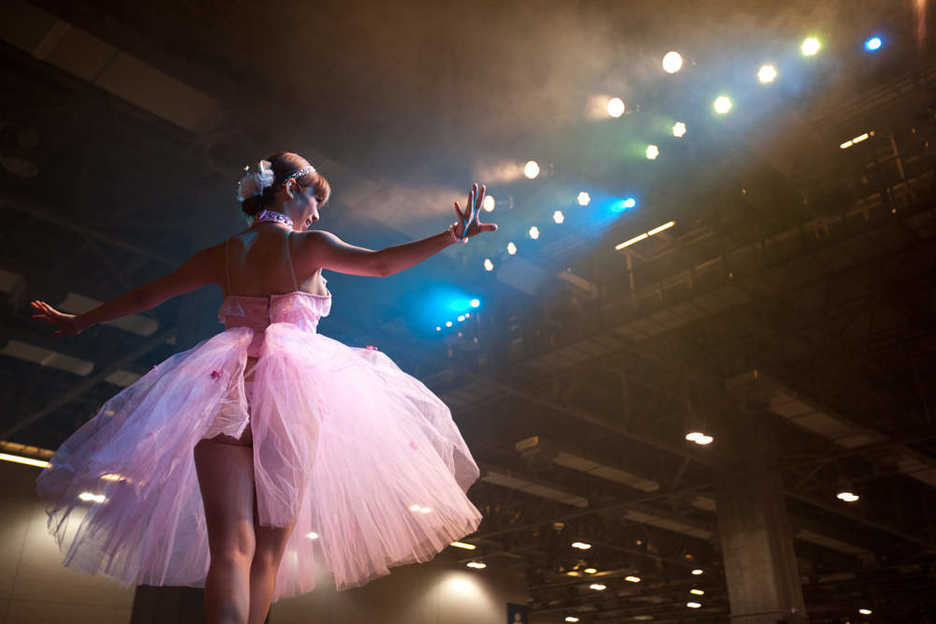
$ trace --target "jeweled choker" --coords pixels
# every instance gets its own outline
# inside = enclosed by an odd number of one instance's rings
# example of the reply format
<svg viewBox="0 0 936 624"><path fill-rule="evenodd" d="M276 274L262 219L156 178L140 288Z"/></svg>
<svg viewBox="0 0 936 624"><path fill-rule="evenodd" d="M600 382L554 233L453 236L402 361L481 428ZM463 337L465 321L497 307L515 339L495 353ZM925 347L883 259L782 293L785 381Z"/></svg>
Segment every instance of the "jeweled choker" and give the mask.
<svg viewBox="0 0 936 624"><path fill-rule="evenodd" d="M275 211L264 209L255 218L255 222L264 222L264 221L281 223L293 229L294 224L292 219L286 215Z"/></svg>

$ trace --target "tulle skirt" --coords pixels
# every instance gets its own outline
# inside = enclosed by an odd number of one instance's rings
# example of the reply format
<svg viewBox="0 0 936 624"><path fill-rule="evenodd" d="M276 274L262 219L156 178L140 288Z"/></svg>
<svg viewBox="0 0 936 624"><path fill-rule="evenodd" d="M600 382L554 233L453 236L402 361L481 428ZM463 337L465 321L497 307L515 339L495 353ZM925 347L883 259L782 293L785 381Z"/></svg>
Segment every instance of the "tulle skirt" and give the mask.
<svg viewBox="0 0 936 624"><path fill-rule="evenodd" d="M420 382L402 371L380 351L355 348L284 322L269 325L249 386L245 388L244 373L253 329L232 328L164 361L102 406L100 412L62 444L36 482L39 495L46 505L49 529L66 553L64 564L86 572L109 576L124 584L203 586L210 562L205 516L193 456L194 447L202 438L221 432L238 437L250 422L257 507L260 525L285 527L295 522L277 577L274 600L312 591L317 571L331 573L338 590L359 586L388 573L391 566L430 560L451 542L474 532L482 517L465 493L480 473L446 406Z"/></svg>

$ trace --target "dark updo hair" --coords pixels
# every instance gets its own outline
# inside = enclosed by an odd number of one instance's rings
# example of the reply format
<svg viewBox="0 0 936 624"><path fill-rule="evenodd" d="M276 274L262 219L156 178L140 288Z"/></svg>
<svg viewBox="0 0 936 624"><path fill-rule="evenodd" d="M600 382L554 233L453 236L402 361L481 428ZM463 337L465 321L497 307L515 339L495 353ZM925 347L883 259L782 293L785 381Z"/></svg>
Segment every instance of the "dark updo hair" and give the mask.
<svg viewBox="0 0 936 624"><path fill-rule="evenodd" d="M272 207L276 192L281 188L284 181L292 174L302 169L308 165L307 161L297 154L288 152L279 152L266 158L271 164L271 168L274 174L274 181L271 186L264 188L262 195L246 198L241 203L242 210L248 216L255 217L266 207ZM314 187L315 194L321 205L327 202L330 196L330 186L326 178L317 172L294 178L301 187Z"/></svg>

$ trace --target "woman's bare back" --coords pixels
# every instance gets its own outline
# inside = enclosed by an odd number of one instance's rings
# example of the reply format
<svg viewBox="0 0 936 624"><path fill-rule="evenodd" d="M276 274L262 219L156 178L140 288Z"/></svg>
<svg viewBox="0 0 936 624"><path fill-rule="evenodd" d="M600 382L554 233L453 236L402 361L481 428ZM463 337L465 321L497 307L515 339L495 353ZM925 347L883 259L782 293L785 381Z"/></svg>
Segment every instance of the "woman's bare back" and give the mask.
<svg viewBox="0 0 936 624"><path fill-rule="evenodd" d="M274 225L261 225L246 230L218 245L219 282L225 295L258 296L286 293L296 290L296 282L300 290L323 296L329 294L322 279L321 266L309 273L294 262L299 236ZM295 274L295 284L290 271L291 263Z"/></svg>

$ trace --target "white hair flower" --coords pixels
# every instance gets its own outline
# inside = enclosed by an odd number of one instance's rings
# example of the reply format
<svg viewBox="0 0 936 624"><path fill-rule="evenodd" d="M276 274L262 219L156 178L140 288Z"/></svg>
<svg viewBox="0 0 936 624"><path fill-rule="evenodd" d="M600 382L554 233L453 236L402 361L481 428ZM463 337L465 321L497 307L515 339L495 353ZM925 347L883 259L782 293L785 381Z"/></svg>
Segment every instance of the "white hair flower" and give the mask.
<svg viewBox="0 0 936 624"><path fill-rule="evenodd" d="M245 172L238 183L237 190L237 199L241 202L248 198L260 195L266 187L272 186L275 177L271 167L271 162L266 160L260 160L255 171L250 171L249 167L245 168Z"/></svg>

